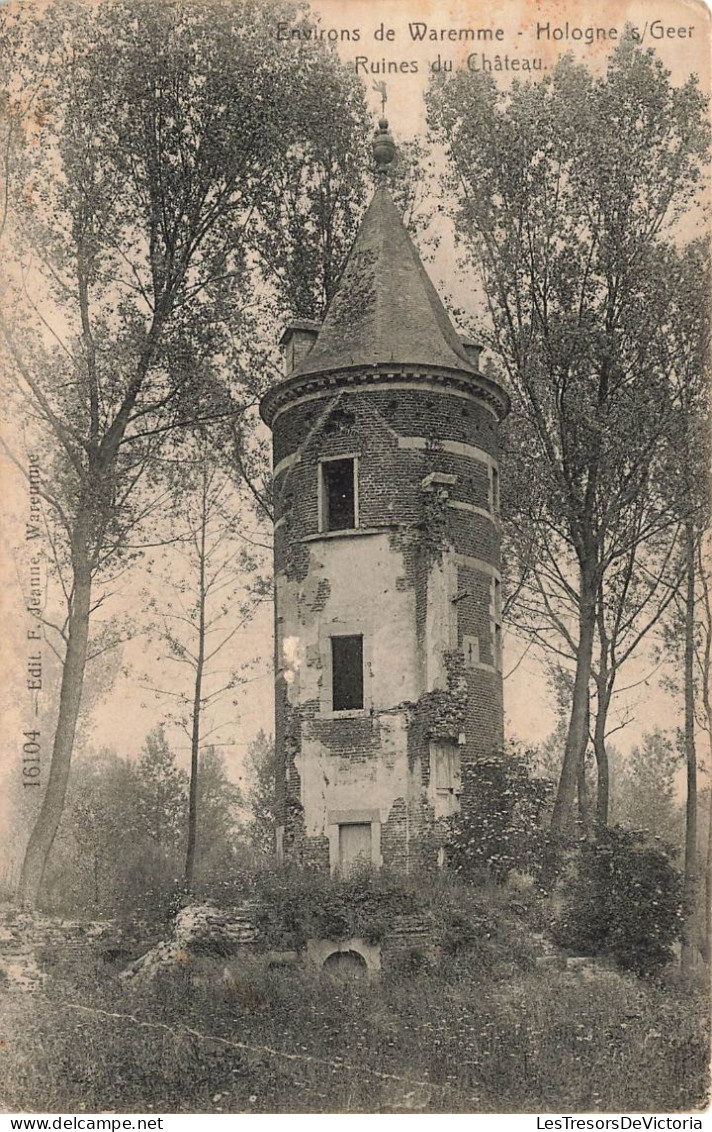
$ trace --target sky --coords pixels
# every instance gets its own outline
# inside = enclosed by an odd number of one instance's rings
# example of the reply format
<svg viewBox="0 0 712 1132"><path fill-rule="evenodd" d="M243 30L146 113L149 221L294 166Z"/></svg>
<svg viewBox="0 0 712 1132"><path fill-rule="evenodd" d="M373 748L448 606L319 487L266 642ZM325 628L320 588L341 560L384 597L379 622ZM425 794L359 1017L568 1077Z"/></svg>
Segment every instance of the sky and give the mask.
<svg viewBox="0 0 712 1132"><path fill-rule="evenodd" d="M597 0L596 5L560 0L514 0L496 5L475 0L319 0L319 26L363 80L375 122L382 105L373 84L384 79L388 85L386 111L396 141L405 141L425 131L424 94L432 68L446 64L482 68L504 66L496 75L501 82L543 74L565 50L595 69L604 67L607 54L615 45L628 21L637 28L644 45L656 48L678 84L694 71L709 90L709 13L699 2ZM2 470L6 517L3 525L0 588L4 629L3 724L6 736L4 772L16 767L16 753L29 716L26 680L28 616L24 612L23 586L32 549L23 537L28 504L26 480L9 464ZM91 702L91 718L85 731L94 746L110 745L122 755L137 755L148 731L165 716L165 704L141 686L140 677L154 662L155 644L138 637L123 647L120 668L107 699ZM239 639L237 662L251 665L220 735L231 777L244 780L243 755L259 730L273 731L272 612L266 603ZM537 656L505 635L505 709L509 733L532 742L540 741L554 728L553 707ZM627 750L650 727L674 728L680 722L677 704L660 686L649 653L630 665L623 683L638 685L620 699L618 710L632 714L631 724L615 736L616 745ZM458 275L452 230L441 218L438 251L427 267L442 296L456 306L473 310L478 294ZM183 765L188 761L188 739L175 728L169 733ZM129 608L137 597L131 582L115 599ZM383 63L399 63L399 73L383 73ZM40 709L51 717L48 687ZM475 41L459 38L464 29L474 29ZM413 38L425 24L425 39ZM6 425L12 433L19 422L10 420ZM525 64L542 68L528 73Z"/></svg>

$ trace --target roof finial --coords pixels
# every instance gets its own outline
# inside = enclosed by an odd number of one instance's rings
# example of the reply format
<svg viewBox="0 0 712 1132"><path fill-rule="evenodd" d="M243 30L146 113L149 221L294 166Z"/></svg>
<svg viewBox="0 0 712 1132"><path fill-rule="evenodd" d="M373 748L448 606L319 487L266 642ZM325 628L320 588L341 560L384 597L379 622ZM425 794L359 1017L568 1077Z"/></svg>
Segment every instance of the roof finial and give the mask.
<svg viewBox="0 0 712 1132"><path fill-rule="evenodd" d="M373 153L376 164L376 170L379 180L385 180L387 173L387 167L394 159L396 151L394 142L389 130L389 125L385 115L385 107L387 99L386 83L381 81L373 84L373 89L381 94L382 110L382 116L379 121L377 130L373 143Z"/></svg>

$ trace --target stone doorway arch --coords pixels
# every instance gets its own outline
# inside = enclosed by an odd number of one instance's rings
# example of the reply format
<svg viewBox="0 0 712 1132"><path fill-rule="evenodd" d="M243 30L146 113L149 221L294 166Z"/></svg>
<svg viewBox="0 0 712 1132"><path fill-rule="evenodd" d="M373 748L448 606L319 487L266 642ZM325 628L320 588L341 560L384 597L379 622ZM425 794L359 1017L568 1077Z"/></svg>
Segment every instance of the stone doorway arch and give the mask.
<svg viewBox="0 0 712 1132"><path fill-rule="evenodd" d="M380 945L367 942L360 938L351 938L340 942L326 939L313 939L307 941L307 957L318 967L339 978L356 978L373 975L381 971Z"/></svg>

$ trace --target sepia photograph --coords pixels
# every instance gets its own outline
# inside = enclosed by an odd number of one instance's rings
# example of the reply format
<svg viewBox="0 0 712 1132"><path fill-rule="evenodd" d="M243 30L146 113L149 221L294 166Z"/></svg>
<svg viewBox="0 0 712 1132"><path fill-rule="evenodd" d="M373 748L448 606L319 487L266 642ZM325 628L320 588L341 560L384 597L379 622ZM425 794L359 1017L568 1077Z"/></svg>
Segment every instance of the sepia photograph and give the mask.
<svg viewBox="0 0 712 1132"><path fill-rule="evenodd" d="M170 1118L299 1114L529 1114L528 1128L703 1129L709 1092L712 943L712 575L710 383L711 13L702 0L4 0L0 5L0 601L4 628L0 688L0 1111L9 1128L170 1129Z"/></svg>

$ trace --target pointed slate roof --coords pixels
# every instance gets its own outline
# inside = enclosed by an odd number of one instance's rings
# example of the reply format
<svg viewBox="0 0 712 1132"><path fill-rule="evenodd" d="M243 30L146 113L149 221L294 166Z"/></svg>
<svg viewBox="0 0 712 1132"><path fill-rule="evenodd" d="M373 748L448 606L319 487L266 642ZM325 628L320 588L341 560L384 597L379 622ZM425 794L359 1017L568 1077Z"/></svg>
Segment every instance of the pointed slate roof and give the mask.
<svg viewBox="0 0 712 1132"><path fill-rule="evenodd" d="M353 367L393 363L442 367L473 373L479 372L470 360L426 271L384 182L377 189L358 232L337 289L332 299L314 345L307 357L294 371L293 376L298 377Z"/></svg>

